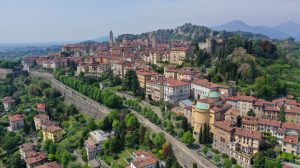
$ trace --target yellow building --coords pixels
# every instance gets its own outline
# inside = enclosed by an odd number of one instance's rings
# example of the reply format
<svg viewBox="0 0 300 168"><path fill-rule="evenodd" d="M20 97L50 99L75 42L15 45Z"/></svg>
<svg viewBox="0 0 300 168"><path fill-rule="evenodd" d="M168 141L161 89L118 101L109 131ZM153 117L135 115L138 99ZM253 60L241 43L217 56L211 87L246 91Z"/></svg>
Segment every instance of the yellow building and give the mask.
<svg viewBox="0 0 300 168"><path fill-rule="evenodd" d="M158 79L162 79L163 77L163 75L161 75L155 72L147 71L138 71L136 72L139 84L139 85L141 88L145 88L146 86L146 82L152 79L150 78L152 77L156 77Z"/></svg>
<svg viewBox="0 0 300 168"><path fill-rule="evenodd" d="M182 64L182 62L186 59L187 55L187 50L189 49L182 47L178 47L176 48L172 48L170 52L170 63L177 64Z"/></svg>
<svg viewBox="0 0 300 168"><path fill-rule="evenodd" d="M286 121L290 123L294 123L300 125L300 108L298 107L295 108L285 109L285 115Z"/></svg>
<svg viewBox="0 0 300 168"><path fill-rule="evenodd" d="M63 133L63 129L58 126L52 125L47 127L45 127L47 128L43 130L43 139L44 141L49 140L53 140L51 141L57 142L61 140L62 138Z"/></svg>
<svg viewBox="0 0 300 168"><path fill-rule="evenodd" d="M222 105L222 102L220 101L219 92L215 91L212 91L208 93L208 94L205 99L200 99L194 102L192 106L192 110L191 125L193 126L194 130L193 129L195 137L196 136L198 135L200 131L202 126L206 123L208 123L211 127L212 133L214 130L214 122L217 121L223 120L225 117L225 112L231 107L228 105Z"/></svg>

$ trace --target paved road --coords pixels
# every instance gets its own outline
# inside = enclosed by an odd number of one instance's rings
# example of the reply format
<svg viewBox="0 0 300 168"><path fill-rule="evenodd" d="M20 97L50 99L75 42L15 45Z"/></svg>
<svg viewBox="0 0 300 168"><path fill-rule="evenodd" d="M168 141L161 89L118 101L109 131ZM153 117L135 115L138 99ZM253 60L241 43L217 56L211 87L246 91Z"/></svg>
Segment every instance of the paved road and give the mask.
<svg viewBox="0 0 300 168"><path fill-rule="evenodd" d="M216 168L217 166L212 163L208 160L191 149L190 149L184 144L175 138L167 132L163 130L159 127L148 120L138 113L134 111L132 111L136 116L140 122L141 123L152 131L157 133L162 132L165 134L165 138L171 143L174 151L174 153L178 161L178 162L182 164L182 166L190 168L193 166L193 163L197 163L198 165L198 167L209 168Z"/></svg>

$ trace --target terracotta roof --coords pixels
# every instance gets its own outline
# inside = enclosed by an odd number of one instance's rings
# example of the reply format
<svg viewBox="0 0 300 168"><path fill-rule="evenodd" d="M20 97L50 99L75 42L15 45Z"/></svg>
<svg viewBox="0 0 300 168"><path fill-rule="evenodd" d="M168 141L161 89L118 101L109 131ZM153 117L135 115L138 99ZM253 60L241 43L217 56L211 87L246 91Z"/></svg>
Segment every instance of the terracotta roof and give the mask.
<svg viewBox="0 0 300 168"><path fill-rule="evenodd" d="M12 97L8 96L6 97L5 97L2 99L3 103L13 103L14 101Z"/></svg>
<svg viewBox="0 0 300 168"><path fill-rule="evenodd" d="M243 128L235 128L235 134L241 136L252 138L259 140L263 139L262 138L262 134L259 132Z"/></svg>
<svg viewBox="0 0 300 168"><path fill-rule="evenodd" d="M231 108L231 105L227 104L223 104L222 106L215 106L212 108L210 109L213 110L215 112L220 112L225 110L229 110L227 109Z"/></svg>
<svg viewBox="0 0 300 168"><path fill-rule="evenodd" d="M39 114L35 116L34 117L34 118L41 119L41 120L45 119L49 119L49 116L45 114Z"/></svg>
<svg viewBox="0 0 300 168"><path fill-rule="evenodd" d="M240 115L240 111L237 109L231 108L228 110L227 111L225 114L225 115L229 115L238 116Z"/></svg>
<svg viewBox="0 0 300 168"><path fill-rule="evenodd" d="M192 83L196 85L201 85L199 86L205 87L211 89L218 89L219 85L208 81L207 79L197 79L192 82Z"/></svg>
<svg viewBox="0 0 300 168"><path fill-rule="evenodd" d="M171 51L187 51L188 49L189 48L181 47L174 47L176 48L172 48Z"/></svg>
<svg viewBox="0 0 300 168"><path fill-rule="evenodd" d="M134 156L135 155L138 157L130 162L137 168L141 168L152 165L155 165L158 161L153 155L147 152L143 151L138 151L134 152Z"/></svg>
<svg viewBox="0 0 300 168"><path fill-rule="evenodd" d="M234 128L233 126L232 128L232 125L230 121L225 121L227 120L223 121L215 121L214 125L216 125L214 126L220 129L224 130L228 132L232 131Z"/></svg>
<svg viewBox="0 0 300 168"><path fill-rule="evenodd" d="M47 158L47 157L46 153L42 152L38 152L37 151L36 156L31 157L27 158L24 160L26 163L26 164L30 165L41 161Z"/></svg>
<svg viewBox="0 0 300 168"><path fill-rule="evenodd" d="M265 107L264 110L266 111L270 111L279 112L281 110L279 108L275 107Z"/></svg>
<svg viewBox="0 0 300 168"><path fill-rule="evenodd" d="M267 125L276 127L280 127L281 126L281 122L280 121L272 120L264 119L260 118L258 122L259 122L259 124Z"/></svg>
<svg viewBox="0 0 300 168"><path fill-rule="evenodd" d="M54 125L49 125L51 126L46 127L46 130L49 132L53 132L51 133L62 130L62 128L58 126Z"/></svg>
<svg viewBox="0 0 300 168"><path fill-rule="evenodd" d="M25 143L19 146L19 149L23 151L26 151L31 150L35 148L35 145L31 142L27 143Z"/></svg>
<svg viewBox="0 0 300 168"><path fill-rule="evenodd" d="M38 168L61 168L59 164L55 161L54 162L46 163L42 165L35 167Z"/></svg>
<svg viewBox="0 0 300 168"><path fill-rule="evenodd" d="M150 71L137 71L137 73L136 71L137 75L148 76L155 75L159 74L158 73Z"/></svg>
<svg viewBox="0 0 300 168"><path fill-rule="evenodd" d="M170 78L168 79L166 79L165 84L170 87L176 87L181 86L190 85L190 83L185 82Z"/></svg>
<svg viewBox="0 0 300 168"><path fill-rule="evenodd" d="M282 123L282 128L294 130L300 131L300 125L299 125L292 123L284 122L286 123Z"/></svg>
<svg viewBox="0 0 300 168"><path fill-rule="evenodd" d="M8 118L10 122L14 122L22 120L24 120L23 115L17 114L16 115L10 116Z"/></svg>
<svg viewBox="0 0 300 168"><path fill-rule="evenodd" d="M256 100L256 98L252 96L237 95L237 96L228 97L227 100L234 101L243 101L254 102L252 101Z"/></svg>
<svg viewBox="0 0 300 168"><path fill-rule="evenodd" d="M298 144L299 140L298 141L298 136L294 135L286 135L283 140L283 141L287 143Z"/></svg>
<svg viewBox="0 0 300 168"><path fill-rule="evenodd" d="M45 109L46 107L46 105L44 104L38 104L37 107L39 109Z"/></svg>
<svg viewBox="0 0 300 168"><path fill-rule="evenodd" d="M273 102L278 103L288 104L289 105L300 106L300 102L299 104L296 100L292 100L287 98L283 98L279 99L273 100Z"/></svg>
<svg viewBox="0 0 300 168"><path fill-rule="evenodd" d="M296 108L286 109L285 108L285 112L288 113L299 113L300 115L300 107L294 107Z"/></svg>
<svg viewBox="0 0 300 168"><path fill-rule="evenodd" d="M253 120L243 120L242 123L243 124L256 125L257 123L257 121Z"/></svg>

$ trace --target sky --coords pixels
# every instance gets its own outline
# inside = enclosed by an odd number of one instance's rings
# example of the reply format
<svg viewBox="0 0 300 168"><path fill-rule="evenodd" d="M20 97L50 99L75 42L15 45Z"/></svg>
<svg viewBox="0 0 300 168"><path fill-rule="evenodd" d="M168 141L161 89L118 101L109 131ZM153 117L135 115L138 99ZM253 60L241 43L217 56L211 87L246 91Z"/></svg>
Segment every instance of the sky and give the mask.
<svg viewBox="0 0 300 168"><path fill-rule="evenodd" d="M199 25L210 26L220 25L229 21L236 20L241 20L250 25L264 25L273 26L282 22L291 21L300 22L300 0L0 0L0 43L48 42L59 41L86 40L106 36L111 29L115 35L126 33L136 33L146 32L162 28L174 28L185 23L190 23Z"/></svg>

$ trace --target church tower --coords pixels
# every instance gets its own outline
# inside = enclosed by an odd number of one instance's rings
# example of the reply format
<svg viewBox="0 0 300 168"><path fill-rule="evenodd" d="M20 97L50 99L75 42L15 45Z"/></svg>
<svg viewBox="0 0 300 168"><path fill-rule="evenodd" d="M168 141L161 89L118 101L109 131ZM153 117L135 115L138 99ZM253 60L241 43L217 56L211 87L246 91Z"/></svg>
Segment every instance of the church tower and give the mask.
<svg viewBox="0 0 300 168"><path fill-rule="evenodd" d="M113 33L114 32L110 31L109 36L109 45L112 46L113 46L114 40Z"/></svg>

